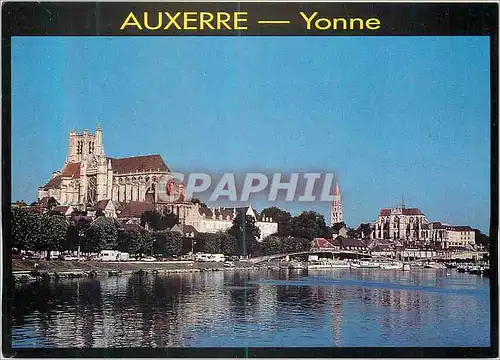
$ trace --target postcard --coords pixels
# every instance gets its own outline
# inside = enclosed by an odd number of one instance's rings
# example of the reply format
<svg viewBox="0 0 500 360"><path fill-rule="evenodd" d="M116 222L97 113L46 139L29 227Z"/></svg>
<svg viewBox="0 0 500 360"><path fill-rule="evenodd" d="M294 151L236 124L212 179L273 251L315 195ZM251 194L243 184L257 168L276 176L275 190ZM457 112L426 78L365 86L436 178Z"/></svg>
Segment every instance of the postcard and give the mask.
<svg viewBox="0 0 500 360"><path fill-rule="evenodd" d="M498 357L498 3L183 2L3 2L2 7L2 131L3 355L11 357L380 357Z"/></svg>

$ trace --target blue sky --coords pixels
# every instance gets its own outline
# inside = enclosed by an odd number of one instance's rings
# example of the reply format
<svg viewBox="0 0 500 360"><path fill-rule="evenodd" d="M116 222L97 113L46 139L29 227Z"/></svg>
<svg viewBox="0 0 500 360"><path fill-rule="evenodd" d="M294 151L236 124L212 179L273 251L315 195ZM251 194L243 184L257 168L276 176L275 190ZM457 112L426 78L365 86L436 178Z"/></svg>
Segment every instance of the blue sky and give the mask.
<svg viewBox="0 0 500 360"><path fill-rule="evenodd" d="M320 170L338 173L342 192L345 220L349 226L375 220L379 209L399 204L403 193L407 207L419 207L431 220L457 224L467 224L487 232L489 224L490 126L489 39L484 37L345 37L15 37L12 43L12 198L29 202L36 200L36 191L65 161L68 143L67 136L71 129L94 131L98 122L102 125L105 151L108 156L121 157L159 152L171 169L185 171L196 169L217 173L223 171L297 171ZM292 213L310 209L323 213L328 222L329 203L278 203ZM271 204L253 203L258 209Z"/></svg>

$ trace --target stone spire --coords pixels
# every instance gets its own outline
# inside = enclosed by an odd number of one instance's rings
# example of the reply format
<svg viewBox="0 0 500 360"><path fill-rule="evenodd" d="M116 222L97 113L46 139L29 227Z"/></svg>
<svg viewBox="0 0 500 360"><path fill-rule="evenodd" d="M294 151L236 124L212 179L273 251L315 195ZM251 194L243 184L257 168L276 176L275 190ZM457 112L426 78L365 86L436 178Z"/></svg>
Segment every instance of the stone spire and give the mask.
<svg viewBox="0 0 500 360"><path fill-rule="evenodd" d="M343 214L340 189L337 181L334 189L333 200L331 207L331 225L338 223L343 222Z"/></svg>
<svg viewBox="0 0 500 360"><path fill-rule="evenodd" d="M102 130L100 124L98 123L96 128L95 137L95 149L94 153L98 156L103 156L104 154L103 142L102 137Z"/></svg>

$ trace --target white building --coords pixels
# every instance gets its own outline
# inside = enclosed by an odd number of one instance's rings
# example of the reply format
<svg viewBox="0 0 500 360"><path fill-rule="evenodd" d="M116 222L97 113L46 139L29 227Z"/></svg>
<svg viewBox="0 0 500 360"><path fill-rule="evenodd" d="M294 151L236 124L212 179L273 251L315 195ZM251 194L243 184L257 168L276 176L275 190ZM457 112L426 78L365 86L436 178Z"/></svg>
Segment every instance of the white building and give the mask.
<svg viewBox="0 0 500 360"><path fill-rule="evenodd" d="M246 215L253 217L256 221L255 224L261 231L259 241L263 240L266 237L277 232L278 230L278 223L273 222L272 218L266 217L258 217L255 211L252 207L236 208L230 208L218 207L210 208L196 203L185 216L184 220L184 224L193 226L197 232L214 233L218 231L225 231L232 227L234 219L239 211L244 211Z"/></svg>

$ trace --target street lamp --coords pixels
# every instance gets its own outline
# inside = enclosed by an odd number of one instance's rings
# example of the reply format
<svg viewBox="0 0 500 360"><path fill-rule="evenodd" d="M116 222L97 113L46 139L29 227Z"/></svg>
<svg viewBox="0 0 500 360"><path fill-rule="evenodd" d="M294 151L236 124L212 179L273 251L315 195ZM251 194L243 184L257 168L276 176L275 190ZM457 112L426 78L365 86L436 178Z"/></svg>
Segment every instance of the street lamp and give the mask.
<svg viewBox="0 0 500 360"><path fill-rule="evenodd" d="M77 256L79 260L80 258L81 243L81 239L82 239L84 235L84 231L82 230L80 230L78 234L78 245Z"/></svg>
<svg viewBox="0 0 500 360"><path fill-rule="evenodd" d="M192 236L192 242L191 255L192 259L194 256L194 245L196 242Z"/></svg>

